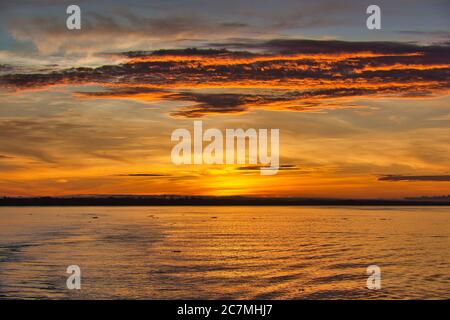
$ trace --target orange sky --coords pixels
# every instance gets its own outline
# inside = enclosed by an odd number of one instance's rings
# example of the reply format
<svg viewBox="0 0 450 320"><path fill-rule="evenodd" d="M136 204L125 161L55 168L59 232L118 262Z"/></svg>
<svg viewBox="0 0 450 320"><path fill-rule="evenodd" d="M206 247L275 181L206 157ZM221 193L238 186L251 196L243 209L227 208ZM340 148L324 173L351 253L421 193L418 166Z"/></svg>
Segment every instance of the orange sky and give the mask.
<svg viewBox="0 0 450 320"><path fill-rule="evenodd" d="M171 194L391 198L410 196L450 194L450 125L449 64L448 58L425 47L408 48L409 52L402 53L340 50L330 53L260 54L225 51L171 51L126 58L119 64L99 65L97 69L72 69L66 72L43 73L30 77L18 71L0 77L0 134L2 138L0 149L0 195L139 194ZM192 131L193 121L201 119L205 128L217 128L223 131L228 128L275 128L280 130L280 163L283 167L273 176L262 176L259 171L243 165L174 165L169 157L174 143L169 139L173 130L184 127Z"/></svg>

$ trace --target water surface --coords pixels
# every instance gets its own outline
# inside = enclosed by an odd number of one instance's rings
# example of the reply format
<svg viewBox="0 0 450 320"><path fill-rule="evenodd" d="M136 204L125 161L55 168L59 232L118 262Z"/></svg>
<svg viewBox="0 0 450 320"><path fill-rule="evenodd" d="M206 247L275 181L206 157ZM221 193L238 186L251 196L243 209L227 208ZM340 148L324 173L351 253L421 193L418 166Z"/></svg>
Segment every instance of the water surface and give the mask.
<svg viewBox="0 0 450 320"><path fill-rule="evenodd" d="M446 207L1 207L0 212L0 298L139 299L424 299L449 299L450 293L450 208ZM70 265L79 265L82 271L82 290L67 290L66 285L66 268ZM381 290L367 290L366 285L366 267L374 264L382 268Z"/></svg>

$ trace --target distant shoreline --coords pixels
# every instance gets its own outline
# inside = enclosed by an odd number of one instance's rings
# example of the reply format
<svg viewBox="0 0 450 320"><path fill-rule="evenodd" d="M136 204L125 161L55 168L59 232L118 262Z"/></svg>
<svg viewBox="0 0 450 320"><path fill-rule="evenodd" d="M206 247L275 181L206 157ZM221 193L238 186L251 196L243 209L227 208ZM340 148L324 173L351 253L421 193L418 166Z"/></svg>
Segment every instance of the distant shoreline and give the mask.
<svg viewBox="0 0 450 320"><path fill-rule="evenodd" d="M6 197L0 198L0 206L328 206L432 206L450 206L450 199L424 199L420 198L416 199L338 199L316 198L280 198L246 197L230 196L232 197L172 196L92 196L75 196L73 197Z"/></svg>

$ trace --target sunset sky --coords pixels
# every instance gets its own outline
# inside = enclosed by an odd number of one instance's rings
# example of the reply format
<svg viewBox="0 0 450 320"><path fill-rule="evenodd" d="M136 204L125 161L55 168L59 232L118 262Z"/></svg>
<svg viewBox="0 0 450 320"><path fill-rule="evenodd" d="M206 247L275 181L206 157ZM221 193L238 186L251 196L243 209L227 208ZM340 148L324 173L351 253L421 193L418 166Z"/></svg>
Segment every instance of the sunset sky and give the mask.
<svg viewBox="0 0 450 320"><path fill-rule="evenodd" d="M222 1L116 1L42 1L0 2L0 196L100 194L169 194L387 198L450 195L450 4L447 0L377 1L382 13L382 30L366 29L366 9L373 1ZM204 128L280 128L280 171L275 176L261 176L258 168L242 165L173 165L170 157L173 144L170 139L172 131L178 128L192 129L194 120L202 120ZM66 28L66 7L77 3L82 9L82 29L70 31Z"/></svg>

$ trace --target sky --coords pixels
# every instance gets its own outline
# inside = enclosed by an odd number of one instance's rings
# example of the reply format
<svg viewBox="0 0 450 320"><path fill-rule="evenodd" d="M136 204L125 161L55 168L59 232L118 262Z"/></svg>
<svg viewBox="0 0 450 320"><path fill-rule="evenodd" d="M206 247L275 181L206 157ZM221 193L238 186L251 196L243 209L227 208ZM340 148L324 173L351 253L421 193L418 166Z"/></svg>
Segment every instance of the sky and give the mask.
<svg viewBox="0 0 450 320"><path fill-rule="evenodd" d="M352 198L393 198L446 195L450 193L450 26L448 1L376 1L381 9L381 30L367 30L366 9L373 1L225 1L79 1L42 1L0 2L0 196L74 195L85 194L161 194L283 196ZM275 128L280 130L280 169L276 175L262 176L257 165L173 165L170 156L174 144L170 138L174 129L185 128L192 131L194 120L202 120L204 128ZM66 9L71 3L81 7L82 30L67 30Z"/></svg>

